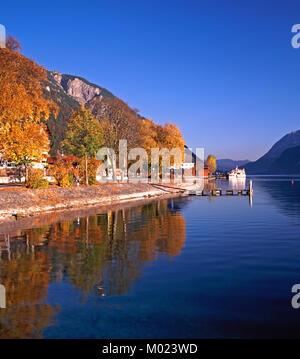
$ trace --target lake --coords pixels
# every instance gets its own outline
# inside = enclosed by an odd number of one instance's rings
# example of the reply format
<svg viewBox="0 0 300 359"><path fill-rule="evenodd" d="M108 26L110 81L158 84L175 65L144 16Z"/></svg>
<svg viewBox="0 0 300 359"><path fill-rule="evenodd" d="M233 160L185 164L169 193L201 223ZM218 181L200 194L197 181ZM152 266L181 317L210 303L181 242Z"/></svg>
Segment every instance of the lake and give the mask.
<svg viewBox="0 0 300 359"><path fill-rule="evenodd" d="M0 234L0 283L5 286L7 294L7 309L0 309L0 338L255 338L300 337L300 309L293 309L291 302L293 285L300 282L300 178L280 176L253 176L254 193L252 207L247 196L198 197L194 196L155 201L133 207L116 208L105 213L94 213L84 217L78 216L58 221L54 217L48 222L35 223L32 228L15 230L11 233ZM215 186L224 188L232 186L226 181L220 181Z"/></svg>

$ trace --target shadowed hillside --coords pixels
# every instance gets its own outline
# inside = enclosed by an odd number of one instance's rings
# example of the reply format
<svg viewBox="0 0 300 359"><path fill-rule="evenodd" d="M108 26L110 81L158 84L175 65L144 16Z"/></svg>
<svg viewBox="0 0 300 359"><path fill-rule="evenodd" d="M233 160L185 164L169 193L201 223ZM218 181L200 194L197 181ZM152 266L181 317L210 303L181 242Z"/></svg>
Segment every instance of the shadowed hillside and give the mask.
<svg viewBox="0 0 300 359"><path fill-rule="evenodd" d="M269 170L269 173L274 174L300 174L300 146L296 146L298 147L293 147L286 150L282 153L278 159L273 162Z"/></svg>
<svg viewBox="0 0 300 359"><path fill-rule="evenodd" d="M288 149L293 147L300 146L300 130L294 131L286 135L273 145L269 151L263 156L256 161L248 163L245 167L248 174L269 174L274 163L281 155L284 151ZM274 173L274 167L271 172ZM285 173L280 170L279 174L280 173ZM279 170L279 167L276 168ZM292 172L285 172L290 173Z"/></svg>

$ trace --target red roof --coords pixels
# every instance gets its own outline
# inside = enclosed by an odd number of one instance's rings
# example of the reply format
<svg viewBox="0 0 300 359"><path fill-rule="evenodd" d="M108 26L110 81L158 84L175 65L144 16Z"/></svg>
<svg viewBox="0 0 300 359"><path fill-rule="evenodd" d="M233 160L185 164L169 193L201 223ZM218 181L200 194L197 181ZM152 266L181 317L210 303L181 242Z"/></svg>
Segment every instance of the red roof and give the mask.
<svg viewBox="0 0 300 359"><path fill-rule="evenodd" d="M65 160L66 161L71 162L75 163L73 162L78 162L81 160L78 157L74 156L60 156L59 158L61 158ZM48 157L47 159L47 163L49 164L53 164L58 160L58 157Z"/></svg>

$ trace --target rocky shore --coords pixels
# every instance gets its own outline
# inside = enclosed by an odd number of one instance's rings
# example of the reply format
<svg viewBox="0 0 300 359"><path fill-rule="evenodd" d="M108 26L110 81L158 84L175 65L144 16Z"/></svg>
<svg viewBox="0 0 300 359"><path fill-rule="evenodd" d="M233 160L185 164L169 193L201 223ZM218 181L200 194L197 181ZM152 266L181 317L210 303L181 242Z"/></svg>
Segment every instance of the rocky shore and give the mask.
<svg viewBox="0 0 300 359"><path fill-rule="evenodd" d="M44 213L48 213L61 210L85 208L93 206L104 206L137 200L158 197L162 197L168 195L180 194L182 190L171 186L165 187L158 185L140 183L134 184L125 183L127 184L107 184L91 186L85 186L66 188L55 188L31 190L21 187L4 188L0 189L0 222L14 221L26 217L35 216Z"/></svg>

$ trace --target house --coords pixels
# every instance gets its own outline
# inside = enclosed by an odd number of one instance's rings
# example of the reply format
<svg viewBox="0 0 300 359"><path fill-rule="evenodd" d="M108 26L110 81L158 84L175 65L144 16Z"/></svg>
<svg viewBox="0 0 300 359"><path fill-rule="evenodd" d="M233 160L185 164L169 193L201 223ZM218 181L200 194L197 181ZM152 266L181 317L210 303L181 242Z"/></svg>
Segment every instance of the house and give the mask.
<svg viewBox="0 0 300 359"><path fill-rule="evenodd" d="M199 171L199 173L196 173L196 163L197 159L200 163L202 162L203 164L203 162L199 157L198 158L194 152L190 151L190 150L185 144L185 153L186 153L188 157L190 157L192 162L186 162L182 164L183 172L184 175L187 176L194 176L200 177L204 176L204 178L208 178L210 175L210 171L207 165L204 162L204 172L202 175L202 171Z"/></svg>

